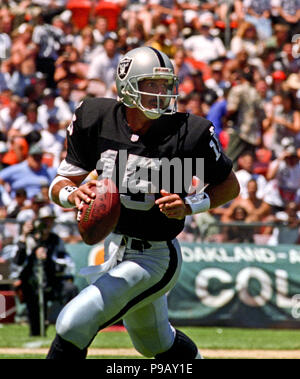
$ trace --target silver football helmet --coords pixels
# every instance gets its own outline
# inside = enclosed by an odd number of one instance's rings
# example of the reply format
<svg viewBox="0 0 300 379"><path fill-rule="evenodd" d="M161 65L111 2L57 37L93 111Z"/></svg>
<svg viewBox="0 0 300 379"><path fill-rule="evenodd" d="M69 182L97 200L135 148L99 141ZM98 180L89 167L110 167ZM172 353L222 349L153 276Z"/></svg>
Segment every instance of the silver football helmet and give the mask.
<svg viewBox="0 0 300 379"><path fill-rule="evenodd" d="M163 114L169 115L175 113L177 108L178 86L178 80L174 72L173 66L167 55L151 47L139 47L128 52L120 61L117 69L116 80L117 91L119 100L124 103L127 107L140 109L148 118L153 119L159 118ZM167 79L167 88L165 93L154 93L141 91L138 84L145 79ZM146 108L142 103L142 94L156 98L155 104L153 108Z"/></svg>

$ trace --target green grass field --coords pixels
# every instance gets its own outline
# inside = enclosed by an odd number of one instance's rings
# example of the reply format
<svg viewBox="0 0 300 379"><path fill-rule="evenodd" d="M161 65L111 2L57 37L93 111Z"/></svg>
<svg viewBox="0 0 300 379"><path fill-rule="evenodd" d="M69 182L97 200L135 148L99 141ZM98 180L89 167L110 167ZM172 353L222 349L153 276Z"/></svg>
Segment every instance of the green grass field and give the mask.
<svg viewBox="0 0 300 379"><path fill-rule="evenodd" d="M259 329L217 328L219 327L180 327L180 329L193 339L200 349L228 350L286 350L291 351L300 350L300 330ZM28 337L28 325L6 324L0 324L0 359L31 358L45 358L45 353L37 353L33 350L42 348L46 351L55 335L54 325L48 328L46 337ZM114 349L132 349L133 347L127 332L117 331L107 331L99 333L91 345L91 349L108 349L113 352ZM116 358L141 358L138 354L134 355L115 355L108 353L102 356L93 355L88 358L103 358L107 359ZM26 354L19 351L14 354L9 353L12 348L19 349L26 348ZM29 352L32 348L32 354Z"/></svg>

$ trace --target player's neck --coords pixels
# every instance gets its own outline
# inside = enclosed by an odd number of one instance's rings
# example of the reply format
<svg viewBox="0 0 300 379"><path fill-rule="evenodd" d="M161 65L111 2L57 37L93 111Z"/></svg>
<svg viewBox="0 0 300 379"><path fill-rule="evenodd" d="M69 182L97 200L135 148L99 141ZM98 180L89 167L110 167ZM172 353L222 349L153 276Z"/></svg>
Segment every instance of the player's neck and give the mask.
<svg viewBox="0 0 300 379"><path fill-rule="evenodd" d="M142 135L146 133L149 129L153 123L153 120L149 119L140 111L136 108L126 108L126 119L129 126L132 131L137 134Z"/></svg>

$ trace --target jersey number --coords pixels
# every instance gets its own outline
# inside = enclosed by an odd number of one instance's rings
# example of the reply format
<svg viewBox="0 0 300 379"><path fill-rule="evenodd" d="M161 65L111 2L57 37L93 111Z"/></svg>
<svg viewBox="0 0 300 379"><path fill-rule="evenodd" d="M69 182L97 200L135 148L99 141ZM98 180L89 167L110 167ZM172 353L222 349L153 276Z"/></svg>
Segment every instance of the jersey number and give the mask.
<svg viewBox="0 0 300 379"><path fill-rule="evenodd" d="M150 170L155 172L159 172L159 160L157 159L142 157L132 154L127 157L127 152L121 150L119 153L119 171L121 166L126 162L124 173L121 184L120 199L121 203L127 208L131 209L147 211L153 207L155 203L155 197L154 193L158 190L152 186L152 182L146 179L142 173L145 170L151 169ZM97 164L97 170L102 170L102 176L105 177L111 178L116 182L113 177L118 152L114 150L107 150L102 153ZM129 189L133 195L128 195L123 193L122 189ZM143 196L139 195L138 200L134 198L134 194L137 192Z"/></svg>
<svg viewBox="0 0 300 379"><path fill-rule="evenodd" d="M216 135L212 135L212 139L210 141L209 145L213 150L216 156L216 161L218 161L218 159L219 159L221 155L219 141L215 136Z"/></svg>

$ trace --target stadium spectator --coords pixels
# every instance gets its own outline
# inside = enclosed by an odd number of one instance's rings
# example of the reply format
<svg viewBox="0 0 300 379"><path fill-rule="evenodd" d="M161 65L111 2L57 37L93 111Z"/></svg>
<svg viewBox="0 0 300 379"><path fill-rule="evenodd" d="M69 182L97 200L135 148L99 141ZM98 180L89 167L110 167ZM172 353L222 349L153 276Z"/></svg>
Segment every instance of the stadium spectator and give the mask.
<svg viewBox="0 0 300 379"><path fill-rule="evenodd" d="M192 92L194 93L189 94L187 97L186 111L203 117L204 115L204 107L202 95L198 93Z"/></svg>
<svg viewBox="0 0 300 379"><path fill-rule="evenodd" d="M205 81L205 86L215 91L218 97L223 97L225 92L229 89L230 85L229 82L224 79L223 70L224 65L222 61L221 60L217 60L210 64L211 74L211 76L207 79Z"/></svg>
<svg viewBox="0 0 300 379"><path fill-rule="evenodd" d="M16 190L15 197L10 203L7 207L7 217L10 218L16 218L18 214L21 210L25 209L26 206L28 206L27 195L26 191L24 188L20 188Z"/></svg>
<svg viewBox="0 0 300 379"><path fill-rule="evenodd" d="M198 234L200 234L200 241L211 242L215 242L219 243L223 241L223 236L220 232L220 226L217 225L218 221L218 216L216 215L214 210L209 210L209 211L201 213L201 214L194 215L195 221L198 227Z"/></svg>
<svg viewBox="0 0 300 379"><path fill-rule="evenodd" d="M25 93L24 93L26 100L27 98L27 103L34 102L38 105L43 95L43 92L47 86L46 77L46 75L40 72L36 72L35 78L33 79L31 84L25 88Z"/></svg>
<svg viewBox="0 0 300 379"><path fill-rule="evenodd" d="M238 79L238 73L248 68L249 66L249 57L248 53L244 50L240 50L242 51L238 52L235 58L225 61L223 69L223 76L224 80L228 82L232 85L235 85Z"/></svg>
<svg viewBox="0 0 300 379"><path fill-rule="evenodd" d="M264 40L272 35L272 26L270 18L272 9L271 4L271 0L243 0L243 3L245 15L245 20L255 25L258 35L260 40Z"/></svg>
<svg viewBox="0 0 300 379"><path fill-rule="evenodd" d="M26 104L24 113L25 115L19 118L14 122L13 123L11 128L18 131L20 135L25 137L29 135L30 133L35 131L40 132L43 128L42 124L38 122L38 107L36 103L35 102L31 102L31 103Z"/></svg>
<svg viewBox="0 0 300 379"><path fill-rule="evenodd" d="M128 41L129 46L130 44L130 49L144 45L146 43L147 39L144 29L143 25L142 24L138 24L130 33Z"/></svg>
<svg viewBox="0 0 300 379"><path fill-rule="evenodd" d="M33 43L32 38L34 28L33 25L31 25L27 23L22 23L19 27L14 30L12 34L13 42L12 40L11 54L19 53L19 54L23 55L24 59L33 58L35 58L38 52L38 47Z"/></svg>
<svg viewBox="0 0 300 379"><path fill-rule="evenodd" d="M0 140L0 171L5 167L6 167L5 163L3 161L4 154L8 151L8 147L6 142Z"/></svg>
<svg viewBox="0 0 300 379"><path fill-rule="evenodd" d="M66 243L75 243L82 242L82 238L79 233L77 225L77 212L72 209L67 209L56 206L54 208L56 216L56 224L53 229L54 232Z"/></svg>
<svg viewBox="0 0 300 379"><path fill-rule="evenodd" d="M300 185L300 169L299 158L297 154L297 151L291 140L287 137L282 140L283 150L279 157L272 161L269 166L266 177L268 183L265 190L265 201L276 209L279 208L281 211L290 201L300 202L299 194L298 192Z"/></svg>
<svg viewBox="0 0 300 379"><path fill-rule="evenodd" d="M75 40L75 44L79 54L79 60L84 63L89 64L91 63L92 59L103 51L103 46L98 43L96 43L93 32L93 28L90 26L85 26L87 27L83 28L80 34Z"/></svg>
<svg viewBox="0 0 300 379"><path fill-rule="evenodd" d="M9 57L12 43L10 34L11 28L11 22L9 14L6 18L2 13L0 16L0 46L1 58L4 59ZM7 24L7 19L9 23L9 25L7 25Z"/></svg>
<svg viewBox="0 0 300 379"><path fill-rule="evenodd" d="M195 70L190 74L192 75L185 77L179 88L180 92L185 95L198 94L199 96L199 94L204 98L206 91L210 91L206 86L204 80L204 76L202 72L203 71Z"/></svg>
<svg viewBox="0 0 300 379"><path fill-rule="evenodd" d="M263 109L261 103L261 99L256 89L253 84L253 70L250 68L241 72L240 73L240 83L230 89L227 99L227 119L231 119L233 123L233 127L229 133L229 143L226 151L230 158L233 160L235 169L237 166L237 161L239 156L244 152L249 150L255 153L255 149L262 143L261 127L264 116Z"/></svg>
<svg viewBox="0 0 300 379"><path fill-rule="evenodd" d="M59 51L63 43L64 36L63 31L59 28L46 22L45 18L42 13L40 13L37 20L38 22L34 29L32 37L32 41L37 45L39 49L37 58L36 62L38 71L44 73L46 76L47 83L47 87L55 88L54 74L55 68L55 62L59 55Z"/></svg>
<svg viewBox="0 0 300 379"><path fill-rule="evenodd" d="M277 24L275 25L274 26L272 36L269 38L265 40L265 45L268 49L268 47L274 48L277 53L280 53L283 49L283 45L284 47L285 43L290 42L289 35L289 26L285 24Z"/></svg>
<svg viewBox="0 0 300 379"><path fill-rule="evenodd" d="M41 192L37 193L39 194L34 195L32 199L28 199L29 201L29 205L26 201L26 206L17 213L16 218L20 223L23 223L27 221L33 221L37 216L40 208L46 205L49 205L49 201L45 201L45 199Z"/></svg>
<svg viewBox="0 0 300 379"><path fill-rule="evenodd" d="M287 88L290 92L292 92L297 109L300 109L300 70L299 73L294 73L289 76L285 84Z"/></svg>
<svg viewBox="0 0 300 379"><path fill-rule="evenodd" d="M201 238L200 231L199 227L196 221L195 215L191 215L193 216L187 216L185 223L184 230L180 233L179 238L181 241L190 242L200 242Z"/></svg>
<svg viewBox="0 0 300 379"><path fill-rule="evenodd" d="M107 18L99 16L96 19L93 29L93 33L95 42L98 44L102 44L109 34L110 33L108 27L108 22Z"/></svg>
<svg viewBox="0 0 300 379"><path fill-rule="evenodd" d="M233 225L227 226L226 225L222 227L223 242L240 243L254 243L254 232L253 227L249 226L245 226L248 222L249 214L245 207L241 206L242 205L237 204L232 211L232 213L230 216L223 219L224 221L232 223L237 223L237 225Z"/></svg>
<svg viewBox="0 0 300 379"><path fill-rule="evenodd" d="M148 46L150 46L154 48L163 52L171 58L173 58L177 47L170 43L170 42L167 37L168 30L166 26L162 24L159 24L155 29L153 37L148 40L146 44Z"/></svg>
<svg viewBox="0 0 300 379"><path fill-rule="evenodd" d="M278 225L274 227L273 232L268 242L269 245L288 244L300 244L299 226L300 228L299 206L294 202L289 202L282 211L276 212L274 216L270 220Z"/></svg>
<svg viewBox="0 0 300 379"><path fill-rule="evenodd" d="M183 113L187 112L187 106L186 108L187 104L188 96L184 95L186 94L180 94L182 95L178 98L177 107L178 111Z"/></svg>
<svg viewBox="0 0 300 379"><path fill-rule="evenodd" d="M272 86L273 82L272 73L278 68L276 60L278 56L275 49L272 47L268 48L265 48L261 54L255 59L251 60L251 64L255 69L256 75L258 76L257 80L265 79L268 85L268 91L271 96L275 95ZM281 64L279 63L281 70Z"/></svg>
<svg viewBox="0 0 300 379"><path fill-rule="evenodd" d="M168 25L168 29L167 36L168 40L171 45L174 46L176 52L179 48L183 48L184 34L182 30L181 30L176 22L172 22Z"/></svg>
<svg viewBox="0 0 300 379"><path fill-rule="evenodd" d="M260 53L262 46L257 36L256 29L254 25L250 23L245 21L246 22L241 23L234 36L231 41L230 47L230 51L235 55L239 52L243 50L247 52L249 57L256 57Z"/></svg>
<svg viewBox="0 0 300 379"><path fill-rule="evenodd" d="M293 44L290 42L288 42L284 44L282 52L279 53L280 61L282 64L282 68L283 70L286 74L288 76L293 73L297 73L300 72L300 60L298 57L296 60L296 56L294 53L293 48Z"/></svg>
<svg viewBox="0 0 300 379"><path fill-rule="evenodd" d="M254 173L255 155L247 150L246 152L242 153L238 160L238 164L237 169L235 173L240 185L240 197L244 199L249 197L248 190L248 184L251 179L255 179L257 184L257 191L256 195L259 200L263 199L264 195L265 188L267 183L266 178L262 175Z"/></svg>
<svg viewBox="0 0 300 379"><path fill-rule="evenodd" d="M23 119L24 115L22 112L22 98L14 94L11 94L9 98L7 106L3 106L3 107L0 111L0 131L6 136L8 131L9 131L13 124L15 122L19 119Z"/></svg>
<svg viewBox="0 0 300 379"><path fill-rule="evenodd" d="M247 198L240 196L233 200L222 216L221 221L225 222L231 220L234 212L237 206L240 206L245 209L248 215L246 219L247 222L259 222L264 221L267 216L271 214L271 206L262 199L257 197L257 193L258 189L257 183L255 179L250 179L247 184Z"/></svg>
<svg viewBox="0 0 300 379"><path fill-rule="evenodd" d="M39 105L37 110L38 112L38 122L42 125L43 129L47 129L48 127L48 122L49 118L54 117L59 118L58 113L59 109L58 108L55 104L56 94L55 90L48 88L46 88L43 93L43 96L41 100L41 104Z"/></svg>
<svg viewBox="0 0 300 379"><path fill-rule="evenodd" d="M59 57L56 61L55 64L54 79L57 85L61 81L65 80L69 81L74 85L75 85L79 88L84 88L87 82L86 77L86 70L88 69L88 65L80 61L79 53L77 49L73 46L69 45L65 45L65 49L63 53Z"/></svg>
<svg viewBox="0 0 300 379"><path fill-rule="evenodd" d="M223 120L227 112L227 102L225 94L224 96L219 96L210 106L206 115L206 118L212 122L215 128L215 131L219 138L222 145L224 149L227 148L228 141L227 140L227 134L225 131ZM216 95L217 97L217 92Z"/></svg>
<svg viewBox="0 0 300 379"><path fill-rule="evenodd" d="M285 24L289 26L290 32L290 36L296 33L299 33L300 8L300 4L299 0L274 0L273 5L275 11L277 16L273 18L273 22L278 23Z"/></svg>
<svg viewBox="0 0 300 379"><path fill-rule="evenodd" d="M58 118L60 122L61 128L65 128L71 121L76 108L77 104L72 98L72 91L74 87L70 81L66 80L62 80L57 84L58 91L58 95L55 99L55 106L59 109L58 114Z"/></svg>
<svg viewBox="0 0 300 379"><path fill-rule="evenodd" d="M14 129L10 129L7 134L7 142L8 150L4 155L2 159L2 163L6 166L11 166L24 161L28 155L29 145L27 141L18 131Z"/></svg>
<svg viewBox="0 0 300 379"><path fill-rule="evenodd" d="M269 121L271 120L273 116L275 111L275 108L280 105L281 101L281 98L279 94L275 94L274 96L271 96L271 100L269 102L265 103L264 104L264 109L266 117L263 121L262 124L263 142L263 146L271 151L272 151L273 147L272 142L273 144L274 134L274 130L273 123Z"/></svg>
<svg viewBox="0 0 300 379"><path fill-rule="evenodd" d="M53 178L53 171L42 164L43 151L40 146L36 144L31 147L29 151L29 154L26 160L20 163L11 166L4 169L0 172L0 184L8 184L10 188L10 194L13 198L15 195L15 191L20 188L25 188L28 198L31 199L35 195L40 192L42 184L49 184Z"/></svg>
<svg viewBox="0 0 300 379"><path fill-rule="evenodd" d="M263 175L265 178L272 157L272 153L271 150L270 150L265 147L260 147L262 148L257 149L255 153L255 157L256 157L253 169L255 175Z"/></svg>
<svg viewBox="0 0 300 379"><path fill-rule="evenodd" d="M49 185L47 184L45 184L41 186L41 191L40 193L41 197L44 201L45 205L47 205L53 206L53 203L52 205L49 203L51 203L48 192L49 192Z"/></svg>
<svg viewBox="0 0 300 379"><path fill-rule="evenodd" d="M1 70L0 75L0 91L3 92L8 90L8 87L7 80L3 72Z"/></svg>
<svg viewBox="0 0 300 379"><path fill-rule="evenodd" d="M7 81L8 86L12 92L20 96L20 97L24 97L26 92L26 88L33 84L36 80L36 68L35 59L32 57L27 57L21 62L19 66L15 67L14 71L12 73Z"/></svg>
<svg viewBox="0 0 300 379"><path fill-rule="evenodd" d="M197 20L203 11L202 7L204 3L208 3L203 1L187 0L178 0L177 3L178 3L178 7L182 10L183 14L183 21L186 26L192 26L194 25L194 21Z"/></svg>
<svg viewBox="0 0 300 379"><path fill-rule="evenodd" d="M177 49L174 55L174 58L172 62L174 67L174 71L178 78L179 84L179 85L182 84L185 78L191 76L194 71L194 70L191 65L190 65L186 62L185 61L186 56L186 52L184 48L181 48Z"/></svg>
<svg viewBox="0 0 300 379"><path fill-rule="evenodd" d="M232 0L228 1L219 1L221 2L213 1L209 1L206 3L216 4L215 7L215 12L218 16L221 22L226 23L228 19L230 20L231 24L234 23L234 25L239 23L240 20L240 22L244 21L243 14L243 6L242 1L238 0Z"/></svg>
<svg viewBox="0 0 300 379"><path fill-rule="evenodd" d="M117 66L120 59L120 54L116 50L116 40L115 35L111 33L105 40L103 44L104 51L96 57L94 57L89 67L88 73L87 75L88 79L95 79L100 81L104 83L106 87L105 93L105 97L116 97L116 92L114 84L115 75Z"/></svg>
<svg viewBox="0 0 300 379"><path fill-rule="evenodd" d="M55 117L50 117L47 124L48 128L41 131L41 138L39 143L43 151L44 151L51 155L51 166L58 167L60 160L60 156L62 151L64 147L65 140L65 136L60 129L59 120Z"/></svg>
<svg viewBox="0 0 300 379"><path fill-rule="evenodd" d="M152 20L152 14L149 10L149 5L146 0L128 0L126 8L122 14L122 18L125 22L128 30L131 32L135 30L138 25L143 25L145 35L149 38L151 34L153 21Z"/></svg>
<svg viewBox="0 0 300 379"><path fill-rule="evenodd" d="M191 57L197 61L208 63L212 61L226 56L226 51L222 40L218 37L213 36L211 30L214 26L214 19L212 14L204 14L200 16L199 25L197 29L198 34L192 36L188 38L184 41L184 46L190 57Z"/></svg>
<svg viewBox="0 0 300 379"><path fill-rule="evenodd" d="M50 207L46 206L40 209L38 215L37 219L32 222L28 221L24 223L21 234L18 240L16 254L14 258L14 271L13 275L15 282L15 287L22 291L23 300L26 304L30 329L30 335L35 336L40 335L40 314L38 290L40 284L42 288L44 298L45 314L45 318L47 321L47 302L50 300L59 300L62 307L64 305L79 293L73 282L74 268L74 264L71 258L65 249L63 241L54 233L52 232L55 216ZM37 271L39 262L42 267L42 284L37 283L39 282Z"/></svg>
<svg viewBox="0 0 300 379"><path fill-rule="evenodd" d="M11 199L8 192L6 190L5 186L2 184L0 184L0 206L5 208L6 212L6 216L7 214L7 206L10 204L11 200Z"/></svg>
<svg viewBox="0 0 300 379"><path fill-rule="evenodd" d="M268 128L271 127L273 132L273 137L271 146L270 146L276 157L280 156L284 149L284 147L282 144L283 138L289 138L291 142L296 148L300 148L300 112L296 108L293 96L291 92L282 92L278 94L280 103L275 106L272 113L264 120L264 128Z"/></svg>
<svg viewBox="0 0 300 379"><path fill-rule="evenodd" d="M266 115L269 111L270 107L270 105L272 98L270 95L269 89L265 79L258 79L255 84L255 87L257 91L261 98L264 112Z"/></svg>
<svg viewBox="0 0 300 379"><path fill-rule="evenodd" d="M118 35L117 42L117 52L123 55L127 53L130 50L141 45L143 41L139 41L136 37L134 37L131 35L126 27L120 27L117 34Z"/></svg>
<svg viewBox="0 0 300 379"><path fill-rule="evenodd" d="M154 27L158 26L162 22L166 24L171 23L169 22L175 21L179 26L181 30L183 26L183 13L178 5L176 0L149 0L148 2L150 11L152 16L152 23Z"/></svg>

